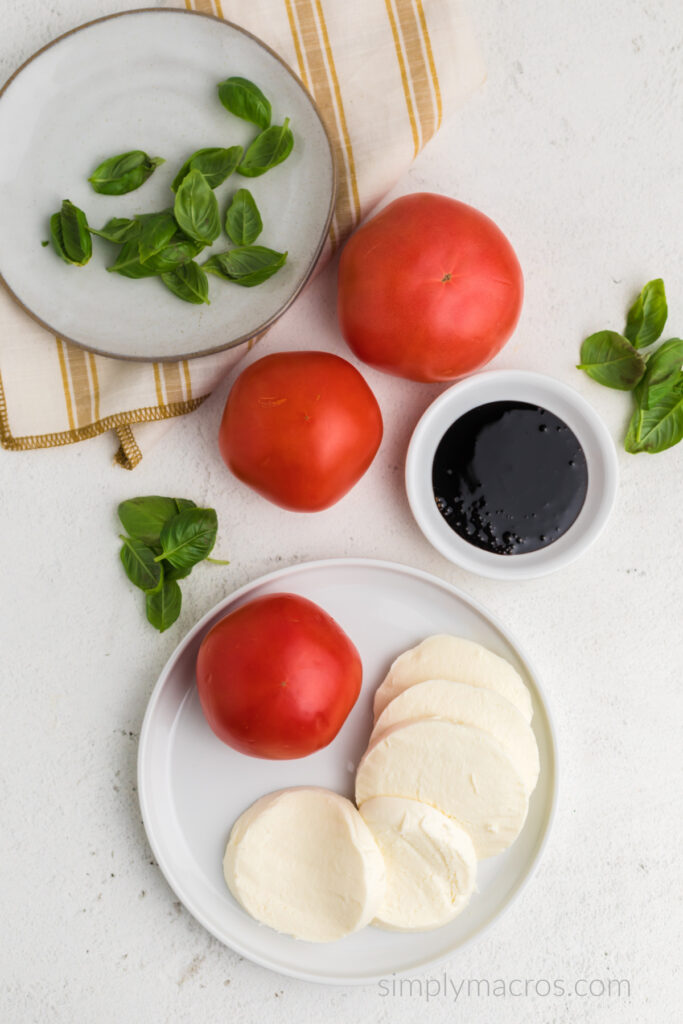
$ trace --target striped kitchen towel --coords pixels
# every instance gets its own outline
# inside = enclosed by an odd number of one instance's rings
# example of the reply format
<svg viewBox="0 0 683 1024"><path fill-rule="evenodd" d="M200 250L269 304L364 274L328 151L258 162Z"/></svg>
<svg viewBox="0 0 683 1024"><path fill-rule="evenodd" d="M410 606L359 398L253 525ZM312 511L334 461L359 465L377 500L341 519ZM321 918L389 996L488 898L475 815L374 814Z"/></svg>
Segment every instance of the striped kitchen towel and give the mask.
<svg viewBox="0 0 683 1024"><path fill-rule="evenodd" d="M450 113L482 81L485 74L477 46L457 0L183 0L187 9L231 20L264 40L290 64L316 101L332 140L338 172L338 196L325 257L334 251L397 180ZM196 409L254 341L224 353L176 363L140 363L100 357L53 336L38 325L0 287L0 439L5 448L18 451L67 444L113 430L118 438L117 462L132 469L142 457L140 443L150 444L155 425ZM167 0L169 6L183 6L182 0Z"/></svg>

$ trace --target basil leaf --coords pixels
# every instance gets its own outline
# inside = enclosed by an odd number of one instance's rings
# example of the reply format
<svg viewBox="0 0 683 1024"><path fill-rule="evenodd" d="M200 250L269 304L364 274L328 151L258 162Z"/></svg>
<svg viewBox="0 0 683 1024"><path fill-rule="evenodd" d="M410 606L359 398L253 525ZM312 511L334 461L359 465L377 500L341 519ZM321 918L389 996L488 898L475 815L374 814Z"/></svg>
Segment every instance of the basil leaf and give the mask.
<svg viewBox="0 0 683 1024"><path fill-rule="evenodd" d="M72 264L73 262L68 255L65 248L63 236L61 214L58 212L52 215L50 219L50 238L55 251L67 264Z"/></svg>
<svg viewBox="0 0 683 1024"><path fill-rule="evenodd" d="M636 301L628 312L624 335L631 342L635 348L643 348L649 346L661 336L668 314L663 279L654 279L645 285Z"/></svg>
<svg viewBox="0 0 683 1024"><path fill-rule="evenodd" d="M244 246L251 245L261 233L263 226L261 215L251 193L246 189L239 189L233 197L226 214L225 229L232 242L238 246Z"/></svg>
<svg viewBox="0 0 683 1024"><path fill-rule="evenodd" d="M54 249L65 262L81 266L85 265L90 259L92 254L92 242L85 213L68 200L63 200L60 211L52 215L50 222L50 232Z"/></svg>
<svg viewBox="0 0 683 1024"><path fill-rule="evenodd" d="M294 141L292 133L289 127L289 118L286 118L282 126L271 126L261 133L249 146L242 161L237 169L238 173L250 177L259 176L286 159L292 151Z"/></svg>
<svg viewBox="0 0 683 1024"><path fill-rule="evenodd" d="M193 566L183 569L178 569L171 565L167 560L163 560L159 563L163 569L164 580L167 581L184 579L192 573Z"/></svg>
<svg viewBox="0 0 683 1024"><path fill-rule="evenodd" d="M138 242L140 260L143 264L162 250L166 248L177 231L177 225L172 213L168 211L163 211L149 217L140 224L140 231Z"/></svg>
<svg viewBox="0 0 683 1024"><path fill-rule="evenodd" d="M641 405L634 413L629 426L625 441L625 451L632 453L657 453L673 446L683 439L683 375L679 375L678 380L671 390L661 396L649 409Z"/></svg>
<svg viewBox="0 0 683 1024"><path fill-rule="evenodd" d="M228 148L206 148L198 150L182 165L171 186L175 193L190 170L195 169L202 173L212 189L216 188L234 172L242 156L243 151L241 145Z"/></svg>
<svg viewBox="0 0 683 1024"><path fill-rule="evenodd" d="M145 152L138 150L128 152L111 157L101 163L88 179L96 192L111 195L121 195L136 189L145 182L159 165L165 162L163 158L158 157L150 158Z"/></svg>
<svg viewBox="0 0 683 1024"><path fill-rule="evenodd" d="M160 565L155 560L155 556L151 548L140 540L120 535L123 545L120 552L120 558L129 579L135 586L146 591L155 590L161 582L163 573Z"/></svg>
<svg viewBox="0 0 683 1024"><path fill-rule="evenodd" d="M148 593L146 600L146 612L148 621L158 630L162 632L168 628L177 620L181 610L182 596L178 584L175 580L165 581L159 590L153 593Z"/></svg>
<svg viewBox="0 0 683 1024"><path fill-rule="evenodd" d="M121 249L115 262L106 269L110 272L116 272L123 276L133 279L156 276L158 271L151 266L151 261L144 264L140 261L138 241L136 236L129 241L125 242Z"/></svg>
<svg viewBox="0 0 683 1024"><path fill-rule="evenodd" d="M189 237L205 244L210 244L219 236L221 228L217 200L204 175L199 171L194 169L189 171L179 186L176 195L174 205L174 216L181 230Z"/></svg>
<svg viewBox="0 0 683 1024"><path fill-rule="evenodd" d="M140 233L140 225L137 218L112 218L100 229L89 228L90 233L98 236L106 240L114 243L121 244Z"/></svg>
<svg viewBox="0 0 683 1024"><path fill-rule="evenodd" d="M209 555L215 543L217 530L217 516L214 509L200 508L191 508L179 513L165 524L161 532L162 555L157 557L158 561L164 558L177 568L190 568Z"/></svg>
<svg viewBox="0 0 683 1024"><path fill-rule="evenodd" d="M649 407L656 402L673 387L677 385L683 362L683 339L673 338L664 343L653 353L648 357L646 373L637 387L637 398L639 403Z"/></svg>
<svg viewBox="0 0 683 1024"><path fill-rule="evenodd" d="M42 247L46 247L50 244L49 240L43 240L41 241L41 245Z"/></svg>
<svg viewBox="0 0 683 1024"><path fill-rule="evenodd" d="M118 505L118 516L124 528L129 536L140 541L149 546L159 544L161 529L165 523L176 515L178 510L176 502L173 498L151 495L125 500Z"/></svg>
<svg viewBox="0 0 683 1024"><path fill-rule="evenodd" d="M622 390L632 390L645 374L645 362L643 358L623 336L613 331L600 331L586 338L581 347L581 363L576 367L583 370L592 378L605 386Z"/></svg>
<svg viewBox="0 0 683 1024"><path fill-rule="evenodd" d="M230 250L213 256L203 264L205 271L246 287L258 285L272 276L284 265L288 254L278 252L262 246L248 246Z"/></svg>
<svg viewBox="0 0 683 1024"><path fill-rule="evenodd" d="M218 92L220 101L227 110L241 119L246 120L256 125L263 130L269 128L271 117L271 104L258 87L248 80L240 77L231 77L218 84Z"/></svg>
<svg viewBox="0 0 683 1024"><path fill-rule="evenodd" d="M167 288L177 296L185 301L195 304L210 304L208 296L208 282L205 272L193 261L189 261L171 272L162 274L161 279Z"/></svg>
<svg viewBox="0 0 683 1024"><path fill-rule="evenodd" d="M189 499L175 498L174 501L178 512L184 511L185 509L197 507L196 503Z"/></svg>
<svg viewBox="0 0 683 1024"><path fill-rule="evenodd" d="M149 257L144 265L157 274L170 273L192 260L204 248L203 244L187 237L179 230L172 238L168 245L159 252Z"/></svg>

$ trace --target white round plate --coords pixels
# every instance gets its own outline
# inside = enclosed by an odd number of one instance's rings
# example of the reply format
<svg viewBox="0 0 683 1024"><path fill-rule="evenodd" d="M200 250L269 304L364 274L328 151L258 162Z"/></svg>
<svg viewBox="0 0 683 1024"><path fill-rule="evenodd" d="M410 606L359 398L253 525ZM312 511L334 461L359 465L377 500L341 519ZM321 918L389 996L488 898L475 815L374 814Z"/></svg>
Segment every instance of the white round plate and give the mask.
<svg viewBox="0 0 683 1024"><path fill-rule="evenodd" d="M310 276L325 239L332 212L335 186L334 163L328 137L313 101L290 69L272 50L237 26L194 11L152 9L126 12L94 21L60 37L23 64L0 93L0 278L23 307L44 326L64 338L105 355L142 360L177 359L224 349L256 335L284 311ZM296 144L288 160L256 179L234 174L216 190L222 221L230 195L241 186L251 190L265 223L257 243L289 254L285 266L264 284L247 289L210 277L210 305L195 306L177 298L156 278L131 280L106 271L119 250L95 236L91 261L83 268L65 264L50 246L41 248L41 240L49 238L49 219L66 197L84 210L91 225L99 228L112 216L130 216L172 206L171 182L184 160L199 148L247 145L260 129L230 114L218 101L217 83L235 74L253 80L272 102L274 125L289 117ZM139 189L119 197L94 193L87 178L103 159L137 148L166 160ZM225 234L198 256L198 263L230 246Z"/></svg>
<svg viewBox="0 0 683 1024"><path fill-rule="evenodd" d="M465 594L436 577L402 565L364 559L341 559L301 564L266 575L226 598L194 627L172 655L152 694L141 731L138 764L138 787L143 818L153 852L172 889L198 921L224 943L251 960L281 973L323 983L367 983L398 972L423 969L448 957L492 923L519 893L536 865L550 826L556 797L557 777L556 752L550 717L530 662L502 626ZM523 831L508 852L479 864L478 891L460 918L432 932L398 933L369 927L336 943L316 944L295 940L256 922L234 901L222 877L222 857L233 822L252 802L269 791L314 783L353 798L355 770L372 730L372 695L395 657L430 634L449 631L476 640L513 662L531 691L534 712L533 727L539 745L541 772ZM292 761L272 761L250 758L231 749L214 736L203 716L196 691L194 669L198 647L207 630L227 612L260 595L282 591L300 594L318 603L335 618L359 649L365 673L361 695L337 737L328 747L306 758Z"/></svg>
<svg viewBox="0 0 683 1024"><path fill-rule="evenodd" d="M499 370L477 373L457 383L441 394L425 411L414 430L407 452L405 477L408 500L415 519L426 538L448 560L476 574L490 578L517 580L543 576L566 566L586 551L604 529L614 504L618 482L618 463L613 441L605 425L591 406L579 393L559 380L543 374L520 370ZM585 454L588 473L588 485L585 501L576 519L565 533L548 546L532 552L514 555L499 555L471 544L452 529L438 510L434 496L432 474L435 452L444 434L455 421L469 410L486 403L516 399L546 408L565 422L575 434Z"/></svg>

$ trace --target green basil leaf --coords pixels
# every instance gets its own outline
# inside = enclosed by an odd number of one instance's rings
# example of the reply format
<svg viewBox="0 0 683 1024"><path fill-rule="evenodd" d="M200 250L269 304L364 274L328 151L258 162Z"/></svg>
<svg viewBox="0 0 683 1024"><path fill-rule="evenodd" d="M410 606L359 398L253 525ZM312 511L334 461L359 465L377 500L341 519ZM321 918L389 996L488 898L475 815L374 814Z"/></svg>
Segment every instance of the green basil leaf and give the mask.
<svg viewBox="0 0 683 1024"><path fill-rule="evenodd" d="M181 569L191 567L209 555L215 543L217 530L217 516L214 509L202 508L191 508L181 512L164 525L161 534L162 555L157 557L159 561L163 557L175 567Z"/></svg>
<svg viewBox="0 0 683 1024"><path fill-rule="evenodd" d="M636 390L636 397L639 404L649 408L659 401L662 396L678 385L683 363L683 339L673 338L664 343L653 353L648 357L646 372Z"/></svg>
<svg viewBox="0 0 683 1024"><path fill-rule="evenodd" d="M165 581L159 590L153 593L148 593L146 600L146 612L148 621L158 630L162 632L168 628L177 620L181 610L182 598L181 592L178 584L175 580Z"/></svg>
<svg viewBox="0 0 683 1024"><path fill-rule="evenodd" d="M232 242L238 246L247 246L252 244L262 231L263 225L262 219L256 203L250 191L246 189L239 189L234 195L226 213L225 230Z"/></svg>
<svg viewBox="0 0 683 1024"><path fill-rule="evenodd" d="M121 244L140 233L141 228L137 218L112 218L100 229L89 228L90 233L98 236L106 240L114 243Z"/></svg>
<svg viewBox="0 0 683 1024"><path fill-rule="evenodd" d="M156 274L170 273L192 260L204 248L203 244L187 237L179 230L172 238L168 245L159 252L153 255L145 262L145 266L150 268Z"/></svg>
<svg viewBox="0 0 683 1024"><path fill-rule="evenodd" d="M273 167L283 162L291 153L294 143L293 135L289 127L289 118L280 126L271 126L261 133L249 146L237 170L239 174L250 177L260 176Z"/></svg>
<svg viewBox="0 0 683 1024"><path fill-rule="evenodd" d="M613 331L600 331L586 338L581 347L581 362L577 368L584 370L592 378L605 386L622 390L633 390L645 373L645 362L643 358L623 336Z"/></svg>
<svg viewBox="0 0 683 1024"><path fill-rule="evenodd" d="M166 560L162 560L159 564L163 567L164 581L179 580L185 578L191 574L193 566L183 569L179 569L171 565L171 563Z"/></svg>
<svg viewBox="0 0 683 1024"><path fill-rule="evenodd" d="M149 546L159 544L161 530L165 523L176 515L178 511L176 501L172 498L152 495L138 497L121 502L118 507L118 516L124 528L129 536L140 541Z"/></svg>
<svg viewBox="0 0 683 1024"><path fill-rule="evenodd" d="M58 212L52 215L50 219L50 238L55 251L67 264L72 264L73 262L68 255L65 248L63 236L61 214Z"/></svg>
<svg viewBox="0 0 683 1024"><path fill-rule="evenodd" d="M81 266L85 265L90 259L92 254L92 242L86 216L83 211L68 200L64 200L58 213L53 214L50 220L50 233L54 249L65 262Z"/></svg>
<svg viewBox="0 0 683 1024"><path fill-rule="evenodd" d="M174 206L174 216L181 230L189 237L204 244L211 244L220 234L221 227L217 200L205 177L200 171L194 169L189 171L179 186L176 194Z"/></svg>
<svg viewBox="0 0 683 1024"><path fill-rule="evenodd" d="M189 261L171 272L162 274L161 279L166 287L177 296L185 301L195 304L210 304L208 296L208 282L205 272L193 261Z"/></svg>
<svg viewBox="0 0 683 1024"><path fill-rule="evenodd" d="M636 301L628 312L624 335L637 349L649 346L661 336L668 314L663 279L654 279L645 285Z"/></svg>
<svg viewBox="0 0 683 1024"><path fill-rule="evenodd" d="M198 150L182 165L171 186L175 193L190 170L195 169L201 172L205 177L209 186L213 189L223 183L235 170L242 156L243 151L241 146L235 146L228 148L206 148Z"/></svg>
<svg viewBox="0 0 683 1024"><path fill-rule="evenodd" d="M115 262L106 269L110 272L116 272L123 276L133 279L156 276L159 272L151 265L151 261L144 264L140 261L138 241L136 236L129 241L125 242L121 249Z"/></svg>
<svg viewBox="0 0 683 1024"><path fill-rule="evenodd" d="M231 77L218 84L218 92L220 101L227 110L241 119L246 120L256 125L263 130L267 129L270 124L271 116L271 104L258 87L248 80L240 77Z"/></svg>
<svg viewBox="0 0 683 1024"><path fill-rule="evenodd" d="M162 211L148 218L140 224L140 233L138 237L138 244L140 260L143 264L166 247L177 232L177 224L171 211Z"/></svg>
<svg viewBox="0 0 683 1024"><path fill-rule="evenodd" d="M177 498L173 498L178 512L184 511L185 509L197 507L196 503L189 499Z"/></svg>
<svg viewBox="0 0 683 1024"><path fill-rule="evenodd" d="M50 242L49 239L47 239L41 241L41 245L42 247L46 247L49 246Z"/></svg>
<svg viewBox="0 0 683 1024"><path fill-rule="evenodd" d="M145 591L153 591L158 587L162 579L163 571L156 560L152 549L140 540L120 535L123 545L120 552L120 558L129 579L134 585Z"/></svg>
<svg viewBox="0 0 683 1024"><path fill-rule="evenodd" d="M202 265L206 271L245 287L251 287L259 284L271 277L284 265L288 254L279 252L260 246L247 246L233 249L213 256Z"/></svg>
<svg viewBox="0 0 683 1024"><path fill-rule="evenodd" d="M634 413L629 426L625 441L625 450L630 453L657 453L673 446L683 439L683 375L681 375L673 388L663 395L649 408L639 406Z"/></svg>
<svg viewBox="0 0 683 1024"><path fill-rule="evenodd" d="M145 182L159 165L165 162L163 158L158 157L150 158L145 152L138 150L128 152L111 157L101 163L88 179L96 192L111 195L121 195L136 189Z"/></svg>

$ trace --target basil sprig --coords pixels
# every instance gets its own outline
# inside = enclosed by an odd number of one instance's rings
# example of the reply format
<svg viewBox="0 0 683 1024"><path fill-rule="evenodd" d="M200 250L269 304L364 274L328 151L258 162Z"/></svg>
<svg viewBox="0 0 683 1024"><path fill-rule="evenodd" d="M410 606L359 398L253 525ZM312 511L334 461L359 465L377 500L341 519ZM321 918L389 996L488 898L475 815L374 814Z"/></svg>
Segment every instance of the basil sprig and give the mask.
<svg viewBox="0 0 683 1024"><path fill-rule="evenodd" d="M205 271L245 287L251 287L259 284L271 277L286 263L288 252L281 253L263 246L244 246L213 255L202 265Z"/></svg>
<svg viewBox="0 0 683 1024"><path fill-rule="evenodd" d="M218 205L215 195L201 171L194 169L187 173L178 188L174 204L174 216L180 228L188 236L208 246L216 240L221 230Z"/></svg>
<svg viewBox="0 0 683 1024"><path fill-rule="evenodd" d="M195 304L210 304L208 296L208 282L205 272L194 261L190 260L173 271L161 275L161 279L168 289L184 301Z"/></svg>
<svg viewBox="0 0 683 1024"><path fill-rule="evenodd" d="M284 124L271 126L257 136L250 145L237 169L238 173L244 176L253 177L259 176L287 159L293 149L294 141L293 135L289 125L289 118L285 118Z"/></svg>
<svg viewBox="0 0 683 1024"><path fill-rule="evenodd" d="M164 579L163 584L157 589L146 594L146 613L148 621L161 633L171 626L178 618L181 610L182 598L180 587L175 580Z"/></svg>
<svg viewBox="0 0 683 1024"><path fill-rule="evenodd" d="M159 212L140 224L140 229L138 237L138 248L140 260L143 263L165 250L178 230L179 229L171 210Z"/></svg>
<svg viewBox="0 0 683 1024"><path fill-rule="evenodd" d="M164 158L158 157L151 158L144 152L140 150L134 150L108 158L99 165L88 179L96 192L109 195L122 195L134 190L141 186L151 175L158 166L165 162Z"/></svg>
<svg viewBox="0 0 683 1024"><path fill-rule="evenodd" d="M177 581L188 576L196 564L206 559L217 564L229 563L207 558L215 543L217 531L217 517L214 509L197 507L192 500L152 495L130 499L121 503L118 508L118 516L128 535L120 535L123 543L120 553L121 562L130 581L145 593L147 619L162 632L175 622L180 613L182 596Z"/></svg>
<svg viewBox="0 0 683 1024"><path fill-rule="evenodd" d="M236 116L256 125L263 130L269 127L271 119L271 104L257 86L250 81L241 77L231 77L218 84L218 93L220 101L227 110Z"/></svg>
<svg viewBox="0 0 683 1024"><path fill-rule="evenodd" d="M637 299L628 312L624 335L636 349L647 347L654 343L661 335L665 325L668 313L663 279L654 279L645 285Z"/></svg>
<svg viewBox="0 0 683 1024"><path fill-rule="evenodd" d="M632 391L636 406L630 421L624 444L628 453L657 453L671 447L683 440L683 339L673 337L646 355L637 350L651 346L662 334L668 313L663 280L656 279L647 283L628 312L624 336L608 330L600 332L585 339L581 349L581 368L597 381L607 386Z"/></svg>
<svg viewBox="0 0 683 1024"><path fill-rule="evenodd" d="M237 246L247 246L253 244L260 234L263 228L263 222L256 203L250 191L246 189L239 189L234 195L226 212L225 230L232 242Z"/></svg>
<svg viewBox="0 0 683 1024"><path fill-rule="evenodd" d="M626 338L614 331L605 330L596 333L585 339L581 347L581 363L577 366L599 383L605 386L621 390L633 390L645 373L645 361Z"/></svg>
<svg viewBox="0 0 683 1024"><path fill-rule="evenodd" d="M116 244L122 244L129 239L140 232L140 224L136 218L112 218L100 229L89 228L90 233Z"/></svg>
<svg viewBox="0 0 683 1024"><path fill-rule="evenodd" d="M196 169L204 175L210 187L214 189L224 182L236 169L243 154L242 146L235 146L228 148L204 148L197 151L183 164L173 181L171 187L175 193L190 170Z"/></svg>
<svg viewBox="0 0 683 1024"><path fill-rule="evenodd" d="M67 263L83 266L90 260L92 253L92 242L85 213L66 198L62 203L60 211L52 215L50 222L50 233L53 246L58 255Z"/></svg>

